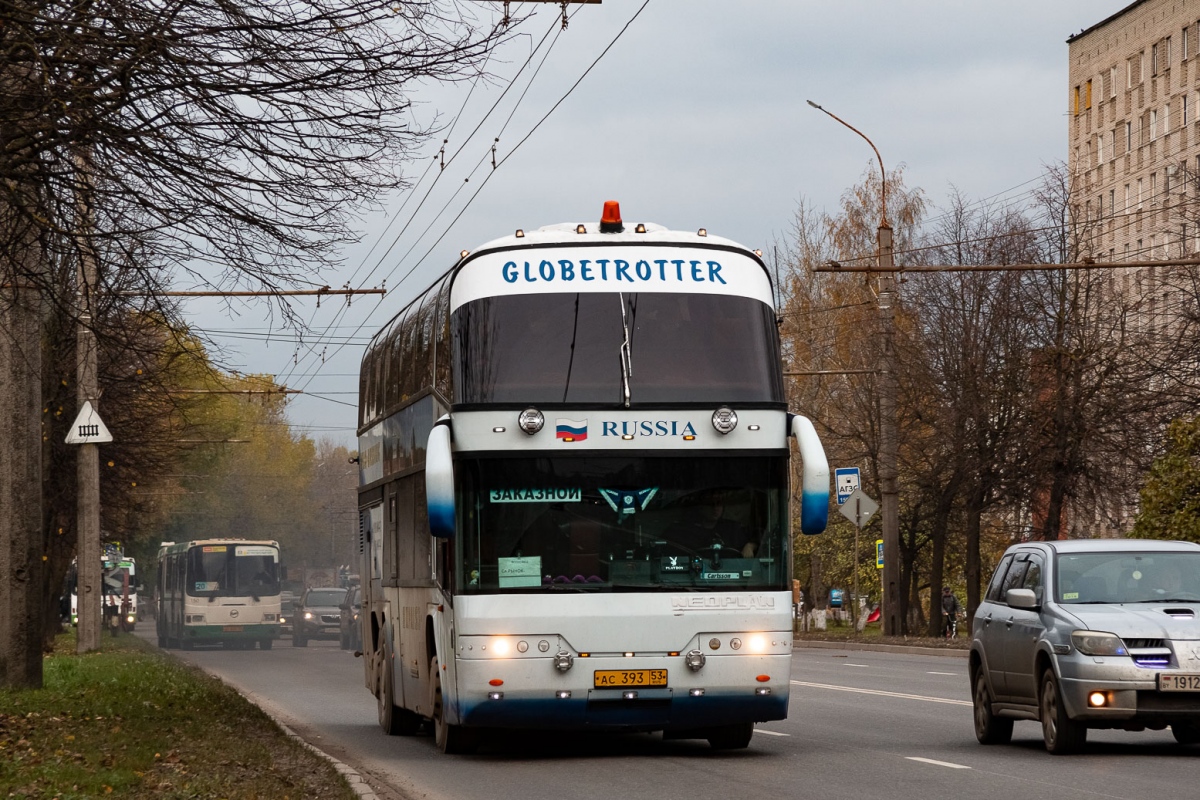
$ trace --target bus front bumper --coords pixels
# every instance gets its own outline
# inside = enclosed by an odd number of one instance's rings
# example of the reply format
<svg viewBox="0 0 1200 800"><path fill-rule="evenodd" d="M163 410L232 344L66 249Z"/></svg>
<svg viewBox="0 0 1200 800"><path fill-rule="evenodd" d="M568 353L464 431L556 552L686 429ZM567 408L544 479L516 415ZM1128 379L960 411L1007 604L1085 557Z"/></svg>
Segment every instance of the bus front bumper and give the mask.
<svg viewBox="0 0 1200 800"><path fill-rule="evenodd" d="M557 670L552 658L486 659L461 659L457 661L458 719L465 726L556 729L700 731L729 724L786 719L789 693L790 655L731 655L706 658L704 666L695 671L686 666L683 657L603 657L575 658L570 670ZM645 670L666 671L666 686L632 685L598 688L601 673L639 672Z"/></svg>

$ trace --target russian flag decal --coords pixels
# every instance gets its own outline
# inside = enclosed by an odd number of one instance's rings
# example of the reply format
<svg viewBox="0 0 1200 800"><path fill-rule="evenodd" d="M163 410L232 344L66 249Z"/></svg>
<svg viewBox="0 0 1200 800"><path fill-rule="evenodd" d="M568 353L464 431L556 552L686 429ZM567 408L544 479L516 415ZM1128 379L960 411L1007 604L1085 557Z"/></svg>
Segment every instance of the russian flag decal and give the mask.
<svg viewBox="0 0 1200 800"><path fill-rule="evenodd" d="M556 438L566 442L574 442L585 441L587 438L588 423L586 419L581 421L562 418L556 419Z"/></svg>

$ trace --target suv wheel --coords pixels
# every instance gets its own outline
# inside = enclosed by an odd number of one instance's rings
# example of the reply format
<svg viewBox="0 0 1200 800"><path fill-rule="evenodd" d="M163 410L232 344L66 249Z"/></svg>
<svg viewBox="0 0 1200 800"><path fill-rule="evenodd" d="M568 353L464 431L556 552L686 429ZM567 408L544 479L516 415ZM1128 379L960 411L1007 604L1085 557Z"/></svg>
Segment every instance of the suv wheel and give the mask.
<svg viewBox="0 0 1200 800"><path fill-rule="evenodd" d="M991 708L992 699L988 689L986 675L981 667L976 675L973 698L975 734L979 742L986 745L1005 744L1011 741L1015 721L1010 718L996 717Z"/></svg>
<svg viewBox="0 0 1200 800"><path fill-rule="evenodd" d="M1070 719L1062 701L1059 685L1052 669L1047 669L1043 675L1041 687L1040 708L1044 742L1048 752L1058 755L1078 752L1086 744L1087 730L1085 725L1075 720Z"/></svg>
<svg viewBox="0 0 1200 800"><path fill-rule="evenodd" d="M1193 722L1183 722L1179 723L1172 723L1170 727L1173 735L1177 742L1182 745L1190 745L1200 743L1200 724Z"/></svg>

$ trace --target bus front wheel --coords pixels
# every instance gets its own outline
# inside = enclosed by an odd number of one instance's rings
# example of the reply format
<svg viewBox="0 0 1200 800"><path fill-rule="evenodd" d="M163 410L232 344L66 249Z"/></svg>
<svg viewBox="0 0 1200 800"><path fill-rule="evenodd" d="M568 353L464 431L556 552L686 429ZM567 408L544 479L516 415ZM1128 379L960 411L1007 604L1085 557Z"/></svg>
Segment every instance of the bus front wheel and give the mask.
<svg viewBox="0 0 1200 800"><path fill-rule="evenodd" d="M477 730L450 724L446 721L442 689L441 670L438 659L434 657L430 664L431 684L431 699L432 719L436 744L446 754L472 754L479 746L479 734Z"/></svg>
<svg viewBox="0 0 1200 800"><path fill-rule="evenodd" d="M711 747L716 750L724 750L743 749L748 747L753 735L753 723L747 722L722 726L713 730L707 738Z"/></svg>

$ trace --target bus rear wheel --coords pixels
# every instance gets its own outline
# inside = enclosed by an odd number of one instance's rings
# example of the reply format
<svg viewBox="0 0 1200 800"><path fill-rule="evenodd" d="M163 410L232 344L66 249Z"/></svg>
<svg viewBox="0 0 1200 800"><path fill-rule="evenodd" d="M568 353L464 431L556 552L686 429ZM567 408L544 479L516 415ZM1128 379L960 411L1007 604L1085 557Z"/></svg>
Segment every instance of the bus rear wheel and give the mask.
<svg viewBox="0 0 1200 800"><path fill-rule="evenodd" d="M442 690L441 671L438 659L434 657L430 664L431 684L431 703L435 742L445 754L469 754L475 752L479 744L479 734L477 730L450 724L446 721Z"/></svg>
<svg viewBox="0 0 1200 800"><path fill-rule="evenodd" d="M723 726L713 729L707 739L711 747L716 750L724 750L743 749L748 747L754 732L753 723L747 722Z"/></svg>
<svg viewBox="0 0 1200 800"><path fill-rule="evenodd" d="M416 714L395 704L392 671L385 658L379 684L379 689L377 693L377 703L378 719L380 726L387 735L413 736L418 732L422 722L422 718Z"/></svg>

